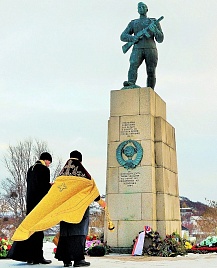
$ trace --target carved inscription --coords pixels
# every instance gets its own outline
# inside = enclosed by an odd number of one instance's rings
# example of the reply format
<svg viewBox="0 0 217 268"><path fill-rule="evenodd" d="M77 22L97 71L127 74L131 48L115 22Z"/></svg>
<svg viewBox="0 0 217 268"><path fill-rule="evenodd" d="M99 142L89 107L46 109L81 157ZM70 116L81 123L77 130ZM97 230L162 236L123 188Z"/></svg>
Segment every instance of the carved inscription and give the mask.
<svg viewBox="0 0 217 268"><path fill-rule="evenodd" d="M128 187L132 187L138 183L139 181L140 176L140 172L122 172L120 173L119 182L127 186Z"/></svg>
<svg viewBox="0 0 217 268"><path fill-rule="evenodd" d="M119 134L124 135L125 135L129 137L133 136L131 135L136 135L140 134L139 130L136 127L135 121L128 121L126 122L122 122L121 127L121 133Z"/></svg>

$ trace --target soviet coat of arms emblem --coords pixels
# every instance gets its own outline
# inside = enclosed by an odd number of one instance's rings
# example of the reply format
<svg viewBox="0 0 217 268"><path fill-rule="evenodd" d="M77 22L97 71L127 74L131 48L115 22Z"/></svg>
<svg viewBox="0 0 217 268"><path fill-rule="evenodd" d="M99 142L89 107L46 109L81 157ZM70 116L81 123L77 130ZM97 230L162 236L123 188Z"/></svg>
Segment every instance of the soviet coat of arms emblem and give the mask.
<svg viewBox="0 0 217 268"><path fill-rule="evenodd" d="M141 161L143 156L143 149L141 145L136 141L132 140L128 140L126 141L125 141L120 144L119 145L116 150L116 156L118 163L122 166L127 169L132 169L136 167Z"/></svg>

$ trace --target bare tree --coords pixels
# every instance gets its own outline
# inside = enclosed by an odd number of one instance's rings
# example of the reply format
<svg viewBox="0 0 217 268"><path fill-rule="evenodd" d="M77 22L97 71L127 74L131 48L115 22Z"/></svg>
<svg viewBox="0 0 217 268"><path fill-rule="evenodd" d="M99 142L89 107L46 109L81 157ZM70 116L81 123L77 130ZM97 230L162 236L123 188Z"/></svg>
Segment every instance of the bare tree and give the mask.
<svg viewBox="0 0 217 268"><path fill-rule="evenodd" d="M104 229L105 214L105 210L99 206L96 202L93 202L90 206L90 215L89 232L90 236L97 235L95 236L100 237L103 235ZM96 208L96 210L93 209Z"/></svg>
<svg viewBox="0 0 217 268"><path fill-rule="evenodd" d="M197 221L197 226L200 234L200 238L203 239L210 235L216 235L217 225L217 201L207 200L206 201L208 205L206 209L202 215L201 215Z"/></svg>
<svg viewBox="0 0 217 268"><path fill-rule="evenodd" d="M8 216L8 213L9 209L8 204L4 197L0 195L0 218L4 218Z"/></svg>
<svg viewBox="0 0 217 268"><path fill-rule="evenodd" d="M35 140L29 139L22 142L20 142L15 146L9 145L7 153L4 157L4 161L6 168L10 175L10 177L5 179L2 183L2 188L4 191L4 196L8 206L13 213L16 218L24 218L26 210L26 178L27 172L29 168L39 157L42 152L49 151L48 147L46 142ZM51 168L51 177L56 176L60 171L61 165L61 161L59 158L56 165Z"/></svg>

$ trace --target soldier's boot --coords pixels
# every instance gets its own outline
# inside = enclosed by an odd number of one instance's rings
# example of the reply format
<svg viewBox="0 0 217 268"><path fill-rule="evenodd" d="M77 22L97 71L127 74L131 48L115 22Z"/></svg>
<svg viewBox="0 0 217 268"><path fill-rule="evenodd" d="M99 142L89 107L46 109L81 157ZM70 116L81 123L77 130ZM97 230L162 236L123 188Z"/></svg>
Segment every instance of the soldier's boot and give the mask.
<svg viewBox="0 0 217 268"><path fill-rule="evenodd" d="M150 87L154 90L156 82L156 78L152 76L153 77L148 76L147 81L147 87Z"/></svg>

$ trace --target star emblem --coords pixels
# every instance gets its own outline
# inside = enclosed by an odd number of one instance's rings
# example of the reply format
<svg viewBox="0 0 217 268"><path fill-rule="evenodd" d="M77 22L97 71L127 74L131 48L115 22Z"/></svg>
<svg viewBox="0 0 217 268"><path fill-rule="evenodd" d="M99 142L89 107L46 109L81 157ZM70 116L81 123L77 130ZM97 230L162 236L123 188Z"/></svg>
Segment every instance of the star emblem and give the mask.
<svg viewBox="0 0 217 268"><path fill-rule="evenodd" d="M66 183L62 183L62 184L58 186L60 192L61 192L65 189L67 189L66 185L64 184Z"/></svg>

